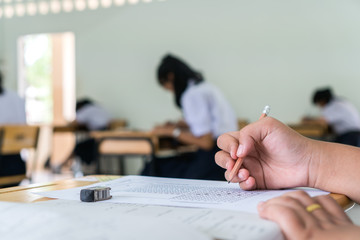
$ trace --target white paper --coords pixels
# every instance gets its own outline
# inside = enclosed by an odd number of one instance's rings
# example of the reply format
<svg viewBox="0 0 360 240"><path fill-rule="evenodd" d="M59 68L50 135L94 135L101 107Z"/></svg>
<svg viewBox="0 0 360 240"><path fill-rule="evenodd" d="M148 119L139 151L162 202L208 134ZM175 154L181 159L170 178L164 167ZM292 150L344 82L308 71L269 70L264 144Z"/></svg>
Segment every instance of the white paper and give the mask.
<svg viewBox="0 0 360 240"><path fill-rule="evenodd" d="M55 240L83 240L106 240L131 239L136 240L144 239L165 240L172 239L176 240L191 239L209 240L214 238L197 230L186 224L176 221L170 219L164 220L151 217L119 214L115 208L107 207L100 209L93 206L86 208L78 206L72 205L71 201L61 204L55 203L58 201L49 201L49 205L39 204L9 203L5 204L0 201L0 232L1 240L17 240L15 239L30 240L48 239Z"/></svg>
<svg viewBox="0 0 360 240"><path fill-rule="evenodd" d="M238 184L233 183L229 184L224 181L216 181L194 180L166 178L135 176L129 176L106 182L98 183L85 187L62 190L47 192L41 192L35 193L46 197L80 201L80 190L92 186L105 186L111 188L112 199L106 201L108 202L119 203L132 203L171 206L222 209L254 213L257 213L257 206L260 201L265 201L274 197L279 196L295 189L289 190L249 191L244 191L239 188ZM326 194L326 192L314 189L315 190L305 190L312 196Z"/></svg>
<svg viewBox="0 0 360 240"><path fill-rule="evenodd" d="M10 203L8 204L0 202L0 235L2 240L17 239L33 240L38 239L109 239L189 239L222 239L226 240L249 239L260 239L279 240L283 239L280 229L275 223L261 219L256 214L242 213L225 210L171 207L137 204L123 204L103 202L88 203L66 200L56 200L29 204Z"/></svg>

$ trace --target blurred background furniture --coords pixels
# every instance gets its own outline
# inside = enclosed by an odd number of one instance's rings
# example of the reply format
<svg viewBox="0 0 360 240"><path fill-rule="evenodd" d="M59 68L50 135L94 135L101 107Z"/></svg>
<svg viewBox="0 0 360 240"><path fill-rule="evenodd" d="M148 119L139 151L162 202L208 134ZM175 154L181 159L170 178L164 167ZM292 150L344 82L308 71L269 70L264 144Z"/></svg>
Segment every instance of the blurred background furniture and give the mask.
<svg viewBox="0 0 360 240"><path fill-rule="evenodd" d="M39 134L39 126L21 125L6 125L1 127L0 127L2 132L1 143L0 157L0 161L6 159L11 161L11 157L19 156L17 157L20 158L20 154L23 149L29 149L33 151L33 154L27 154L28 158L26 160L26 169L25 173L17 174L11 174L13 169L4 169L5 176L0 176L0 186L4 186L15 185L19 183L27 177L31 181L37 162L37 146ZM32 159L28 156L32 155ZM5 174L9 171L9 175ZM13 158L14 162L16 158Z"/></svg>

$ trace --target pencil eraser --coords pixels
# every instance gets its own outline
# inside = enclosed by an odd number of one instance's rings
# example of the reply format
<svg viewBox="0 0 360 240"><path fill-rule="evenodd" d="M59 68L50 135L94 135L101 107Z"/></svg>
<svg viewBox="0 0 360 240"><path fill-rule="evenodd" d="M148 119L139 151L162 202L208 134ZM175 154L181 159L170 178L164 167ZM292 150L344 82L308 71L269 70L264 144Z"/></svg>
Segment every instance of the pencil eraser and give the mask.
<svg viewBox="0 0 360 240"><path fill-rule="evenodd" d="M113 196L110 195L110 187L101 187L97 186L99 187L93 187L82 189L80 192L80 200L84 202L93 202L105 200L109 199Z"/></svg>

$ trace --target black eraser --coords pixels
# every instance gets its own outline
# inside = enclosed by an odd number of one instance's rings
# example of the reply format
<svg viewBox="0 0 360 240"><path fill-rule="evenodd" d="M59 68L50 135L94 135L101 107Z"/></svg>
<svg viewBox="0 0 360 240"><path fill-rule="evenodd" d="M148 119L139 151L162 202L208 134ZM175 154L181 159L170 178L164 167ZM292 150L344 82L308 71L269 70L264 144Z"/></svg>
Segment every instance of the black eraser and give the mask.
<svg viewBox="0 0 360 240"><path fill-rule="evenodd" d="M92 187L90 188L86 188L81 190L80 193L80 200L84 202L93 202L105 200L109 199L113 196L110 195L110 187Z"/></svg>

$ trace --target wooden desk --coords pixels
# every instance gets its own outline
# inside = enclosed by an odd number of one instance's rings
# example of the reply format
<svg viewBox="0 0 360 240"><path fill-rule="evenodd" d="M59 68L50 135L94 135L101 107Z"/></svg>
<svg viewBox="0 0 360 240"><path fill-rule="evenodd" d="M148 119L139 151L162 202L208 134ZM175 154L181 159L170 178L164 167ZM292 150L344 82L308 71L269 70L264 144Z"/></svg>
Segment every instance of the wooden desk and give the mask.
<svg viewBox="0 0 360 240"><path fill-rule="evenodd" d="M155 175L156 164L153 160L155 155L158 158L163 158L177 156L182 154L194 152L198 149L196 146L180 144L170 137L166 137L152 133L153 132L143 131L120 130L118 131L94 131L90 133L90 136L94 138L98 141L98 151L101 156L109 158L115 157L119 159L120 171L116 174L124 175L125 163L123 160L125 156L135 155L140 156L146 161L151 160L151 170ZM100 173L100 166L98 163L98 173Z"/></svg>
<svg viewBox="0 0 360 240"><path fill-rule="evenodd" d="M306 136L307 137L319 139L323 139L329 133L327 128L322 125L318 124L299 123L295 124L288 124L288 126L302 135Z"/></svg>
<svg viewBox="0 0 360 240"><path fill-rule="evenodd" d="M172 144L173 138L154 134L149 131L147 131L120 130L122 131L91 131L90 136L100 141L104 139L109 139L113 138L133 140L139 139L140 140L146 139L150 140L153 146L153 154L159 157L171 156L189 152L195 152L198 148L192 145L185 145L179 144L175 146ZM129 146L126 147L131 148L131 151L137 152L142 155L144 151L141 147L127 145Z"/></svg>
<svg viewBox="0 0 360 240"><path fill-rule="evenodd" d="M121 176L101 175L97 175L93 177L98 178L98 181L77 181L74 179L62 180L44 183L32 184L25 186L21 186L5 188L0 189L0 201L19 202L28 203L37 202L41 201L54 200L54 199L43 197L39 195L34 194L33 192L42 192L49 191L66 189L85 186L98 182L103 181L107 181L115 179Z"/></svg>
<svg viewBox="0 0 360 240"><path fill-rule="evenodd" d="M73 132L71 133L75 132L80 131L88 132L88 130L84 127L76 125L54 125L53 128L53 132L57 133L61 132L65 133L63 132Z"/></svg>
<svg viewBox="0 0 360 240"><path fill-rule="evenodd" d="M31 184L27 186L23 186L7 188L0 189L0 201L20 202L29 203L42 201L53 200L53 199L40 196L31 192L40 192L66 189L78 187L85 186L98 182L103 181L107 181L119 178L122 176L108 175L94 175L89 177L98 179L98 181L78 181L74 179L63 180L45 183L35 184ZM344 195L340 194L335 194L333 193L329 195L332 197L345 209L354 204L349 198Z"/></svg>
<svg viewBox="0 0 360 240"><path fill-rule="evenodd" d="M53 131L56 132L89 132L89 131L84 125L72 124L66 124L64 125L54 125L53 127ZM127 121L123 119L114 119L110 121L109 125L109 129L112 130L125 129L127 125Z"/></svg>

